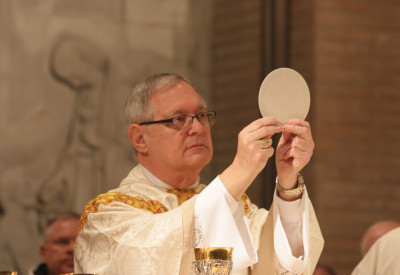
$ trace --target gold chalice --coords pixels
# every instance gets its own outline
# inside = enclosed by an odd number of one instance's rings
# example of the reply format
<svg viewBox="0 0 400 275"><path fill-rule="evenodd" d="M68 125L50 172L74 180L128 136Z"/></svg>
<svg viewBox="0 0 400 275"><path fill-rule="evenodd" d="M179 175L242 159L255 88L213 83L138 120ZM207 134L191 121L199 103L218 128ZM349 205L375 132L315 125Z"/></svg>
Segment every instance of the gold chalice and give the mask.
<svg viewBox="0 0 400 275"><path fill-rule="evenodd" d="M203 248L194 248L195 260L192 264L193 269L196 275L229 275L231 272L233 263L232 262L232 255L233 247L207 247Z"/></svg>

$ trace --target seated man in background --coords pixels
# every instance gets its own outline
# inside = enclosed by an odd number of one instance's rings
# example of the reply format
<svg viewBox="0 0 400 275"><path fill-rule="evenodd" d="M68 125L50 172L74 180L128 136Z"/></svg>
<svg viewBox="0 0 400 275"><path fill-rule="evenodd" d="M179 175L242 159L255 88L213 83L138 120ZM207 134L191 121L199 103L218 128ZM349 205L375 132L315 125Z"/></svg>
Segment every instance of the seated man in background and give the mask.
<svg viewBox="0 0 400 275"><path fill-rule="evenodd" d="M73 253L74 245L78 230L80 215L73 213L63 213L48 222L44 234L44 240L40 247L40 256L43 262L33 271L28 274L32 275L56 275L73 272Z"/></svg>
<svg viewBox="0 0 400 275"><path fill-rule="evenodd" d="M393 274L400 274L400 228L398 227L391 230L382 236L373 244L360 262L356 267L352 273L352 275L370 275Z"/></svg>
<svg viewBox="0 0 400 275"><path fill-rule="evenodd" d="M134 88L126 103L126 114L130 125L128 134L135 151L138 164L121 183L118 188L98 196L88 203L82 216L75 252L75 272L106 274L191 274L191 264L194 259L193 247L233 247L233 274L300 274L312 274L323 246L323 241L315 215L299 172L310 161L314 146L309 123L294 118L282 126L274 117L261 118L248 125L239 134L237 152L232 164L207 186L199 183L199 175L204 166L210 162L213 150L211 139L210 128L215 123L216 113L208 110L205 101L187 80L176 74L162 74L149 77ZM271 137L277 133L282 133L276 152L277 188L270 211L257 208L244 193L255 178L262 170L274 152Z"/></svg>
<svg viewBox="0 0 400 275"><path fill-rule="evenodd" d="M367 229L362 238L361 243L361 256L364 257L365 255L376 241L381 237L390 231L398 227L400 227L400 222L399 222L392 220L385 220L383 221L379 221L373 224Z"/></svg>

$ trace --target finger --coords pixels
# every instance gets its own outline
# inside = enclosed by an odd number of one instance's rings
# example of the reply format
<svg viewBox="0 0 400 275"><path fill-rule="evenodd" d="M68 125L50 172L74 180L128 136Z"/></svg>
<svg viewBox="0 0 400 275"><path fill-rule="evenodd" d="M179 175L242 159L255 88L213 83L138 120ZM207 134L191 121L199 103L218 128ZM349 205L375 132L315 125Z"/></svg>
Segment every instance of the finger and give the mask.
<svg viewBox="0 0 400 275"><path fill-rule="evenodd" d="M277 157L277 159L285 159L285 157L288 153L290 151L291 147L290 143L283 145L277 147L277 153L276 151Z"/></svg>
<svg viewBox="0 0 400 275"><path fill-rule="evenodd" d="M273 135L277 133L282 132L283 128L283 126L277 126L273 125L275 126L266 126L262 127L255 131L251 133L249 133L249 136L254 140L268 139L272 137Z"/></svg>
<svg viewBox="0 0 400 275"><path fill-rule="evenodd" d="M298 137L294 138L292 143L292 147L296 148L301 151L305 152L313 150L313 146L308 142L302 138Z"/></svg>
<svg viewBox="0 0 400 275"><path fill-rule="evenodd" d="M267 139L267 140L271 138L273 134L282 130L282 128L278 126L269 126L267 127L263 127L252 133L247 133L243 131L242 130L239 134L239 145L244 146L248 148L254 147L255 148L260 148L260 150L263 146L262 139Z"/></svg>
<svg viewBox="0 0 400 275"><path fill-rule="evenodd" d="M285 132L284 128L283 131L282 130L281 135L279 139L278 146L278 147L284 145L285 145L291 142L292 138L291 133L289 132Z"/></svg>
<svg viewBox="0 0 400 275"><path fill-rule="evenodd" d="M280 125L279 121L274 117L263 117L265 118L261 118L254 121L244 128L244 129L246 132L251 133L265 126L270 126L274 125L276 126Z"/></svg>
<svg viewBox="0 0 400 275"><path fill-rule="evenodd" d="M305 121L306 120L296 119L291 119L285 124L294 125L304 126L310 128L310 126L309 122Z"/></svg>
<svg viewBox="0 0 400 275"><path fill-rule="evenodd" d="M302 168L308 163L311 157L311 156L308 152L304 152L299 150L295 150L293 156L294 154L293 163L293 164L295 167Z"/></svg>
<svg viewBox="0 0 400 275"><path fill-rule="evenodd" d="M264 149L266 158L267 158L267 160L272 156L274 152L274 148L272 146L266 149Z"/></svg>
<svg viewBox="0 0 400 275"><path fill-rule="evenodd" d="M259 162L262 162L264 166L265 165L270 157L272 156L274 152L274 148L273 147L269 147L266 149L262 149L260 146L260 148L252 153L255 161L256 159L258 163Z"/></svg>
<svg viewBox="0 0 400 275"><path fill-rule="evenodd" d="M276 152L283 154L288 150L292 147L291 146L292 140L291 140L286 143L284 143L280 141L277 148L279 150Z"/></svg>
<svg viewBox="0 0 400 275"><path fill-rule="evenodd" d="M284 124L284 132L285 134L289 134L291 136L293 134L299 135L304 137L305 136L308 134L309 130L307 127L295 125L290 125L286 124L285 126Z"/></svg>
<svg viewBox="0 0 400 275"><path fill-rule="evenodd" d="M310 160L312 153L313 152L302 151L296 148L292 147L289 151L287 151L284 157L284 160L288 160L293 157L293 161L298 164L305 164Z"/></svg>
<svg viewBox="0 0 400 275"><path fill-rule="evenodd" d="M283 130L281 139L283 143L288 143L292 138L292 133L289 131L285 131L285 128L284 131Z"/></svg>
<svg viewBox="0 0 400 275"><path fill-rule="evenodd" d="M287 160L293 157L292 147L291 147L287 150L286 150L283 156L283 159L286 160Z"/></svg>
<svg viewBox="0 0 400 275"><path fill-rule="evenodd" d="M284 133L288 133L292 134L293 133L297 135L304 136L311 136L311 131L309 123L305 121L295 119L288 121L289 122L284 125Z"/></svg>

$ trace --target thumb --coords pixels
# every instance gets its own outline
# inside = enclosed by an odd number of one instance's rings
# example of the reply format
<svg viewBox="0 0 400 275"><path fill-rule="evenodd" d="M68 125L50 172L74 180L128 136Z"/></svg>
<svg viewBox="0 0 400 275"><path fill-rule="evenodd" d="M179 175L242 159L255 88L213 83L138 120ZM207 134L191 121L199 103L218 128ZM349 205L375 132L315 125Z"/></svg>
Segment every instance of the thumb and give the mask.
<svg viewBox="0 0 400 275"><path fill-rule="evenodd" d="M291 141L292 137L292 133L288 131L283 131L281 136L280 143L282 144L286 144Z"/></svg>

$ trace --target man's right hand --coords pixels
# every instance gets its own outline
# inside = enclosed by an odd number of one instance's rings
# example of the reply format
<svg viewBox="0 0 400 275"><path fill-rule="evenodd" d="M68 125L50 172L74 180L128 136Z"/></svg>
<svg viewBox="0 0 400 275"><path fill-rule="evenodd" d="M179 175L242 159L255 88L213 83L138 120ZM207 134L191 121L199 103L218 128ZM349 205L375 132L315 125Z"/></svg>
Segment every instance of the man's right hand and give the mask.
<svg viewBox="0 0 400 275"><path fill-rule="evenodd" d="M265 166L269 158L273 155L274 151L272 145L265 149L263 139L268 139L272 143L271 138L275 133L282 132L283 128L275 117L266 117L257 120L248 125L239 133L237 153L232 164L220 175L220 179L232 196L237 200L239 200L243 194L257 176Z"/></svg>

